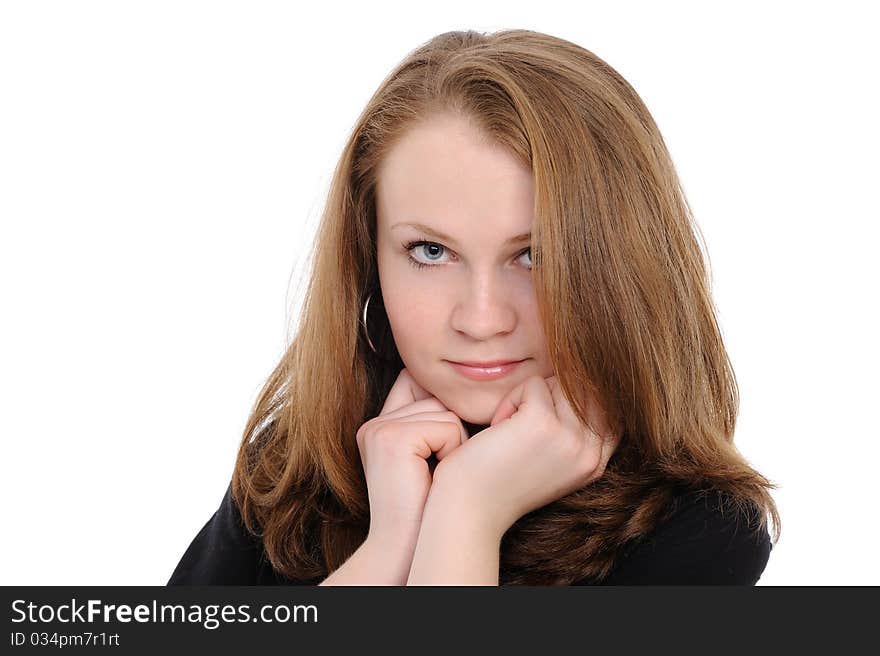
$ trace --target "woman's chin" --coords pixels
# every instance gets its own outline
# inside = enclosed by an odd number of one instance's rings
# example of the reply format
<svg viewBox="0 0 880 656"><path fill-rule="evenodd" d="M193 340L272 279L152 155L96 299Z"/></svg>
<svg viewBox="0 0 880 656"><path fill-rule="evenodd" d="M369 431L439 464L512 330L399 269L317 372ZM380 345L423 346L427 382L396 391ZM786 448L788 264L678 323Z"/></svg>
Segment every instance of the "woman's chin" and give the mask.
<svg viewBox="0 0 880 656"><path fill-rule="evenodd" d="M497 402L495 399L491 399L486 403L465 403L459 404L451 399L445 401L441 396L436 397L450 410L454 412L468 432L469 436L479 432L490 426L493 415L495 411Z"/></svg>

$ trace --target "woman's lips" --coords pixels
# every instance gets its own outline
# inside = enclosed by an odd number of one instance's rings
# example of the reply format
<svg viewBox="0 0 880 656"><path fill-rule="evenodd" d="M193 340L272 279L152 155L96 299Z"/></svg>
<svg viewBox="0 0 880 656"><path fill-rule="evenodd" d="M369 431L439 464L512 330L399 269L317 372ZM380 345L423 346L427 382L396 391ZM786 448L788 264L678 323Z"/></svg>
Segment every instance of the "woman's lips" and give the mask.
<svg viewBox="0 0 880 656"><path fill-rule="evenodd" d="M498 379L503 377L514 371L524 360L519 361L486 368L469 366L461 364L456 362L448 361L452 368L462 375L473 380L482 381L488 381Z"/></svg>

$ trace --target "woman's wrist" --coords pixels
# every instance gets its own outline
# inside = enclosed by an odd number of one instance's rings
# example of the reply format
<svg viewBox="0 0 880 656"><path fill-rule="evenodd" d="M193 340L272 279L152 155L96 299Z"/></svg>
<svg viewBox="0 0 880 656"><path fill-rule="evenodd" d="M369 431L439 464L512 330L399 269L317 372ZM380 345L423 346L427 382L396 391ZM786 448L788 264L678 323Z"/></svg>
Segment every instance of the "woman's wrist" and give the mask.
<svg viewBox="0 0 880 656"><path fill-rule="evenodd" d="M411 555L415 548L418 539L419 527L416 526L406 530L386 530L370 529L367 536L365 543L367 542L381 552L396 556L402 560Z"/></svg>
<svg viewBox="0 0 880 656"><path fill-rule="evenodd" d="M409 547L409 539L372 533L348 559L345 563L329 575L320 585L349 585L372 586L380 585L401 586L406 585L415 545Z"/></svg>
<svg viewBox="0 0 880 656"><path fill-rule="evenodd" d="M500 523L488 517L472 503L467 502L469 492L462 487L446 487L450 483L435 479L425 507L420 534L406 585L498 585L498 577L500 542L504 531L500 529Z"/></svg>
<svg viewBox="0 0 880 656"><path fill-rule="evenodd" d="M462 525L468 525L476 529L486 538L501 540L506 531L515 523L516 518L507 517L498 512L492 512L491 500L476 498L476 495L468 490L466 482L457 477L454 471L437 467L426 507L426 513L430 510L434 522L438 516L454 517Z"/></svg>
<svg viewBox="0 0 880 656"><path fill-rule="evenodd" d="M388 575L388 581L382 585L405 586L418 538L418 531L411 535L406 532L388 532L370 531L362 547L367 553L370 560L376 563L377 568Z"/></svg>

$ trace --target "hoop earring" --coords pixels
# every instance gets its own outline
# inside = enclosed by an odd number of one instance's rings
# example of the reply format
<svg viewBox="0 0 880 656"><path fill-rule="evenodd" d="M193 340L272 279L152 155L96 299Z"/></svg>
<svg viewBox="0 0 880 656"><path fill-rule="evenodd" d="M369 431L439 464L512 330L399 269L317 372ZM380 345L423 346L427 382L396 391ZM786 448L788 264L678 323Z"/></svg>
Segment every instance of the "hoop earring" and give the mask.
<svg viewBox="0 0 880 656"><path fill-rule="evenodd" d="M366 300L363 309L361 323L369 346L373 352L379 354L373 343L371 339L368 331L367 322L367 315L369 303L371 299L373 292L371 291Z"/></svg>

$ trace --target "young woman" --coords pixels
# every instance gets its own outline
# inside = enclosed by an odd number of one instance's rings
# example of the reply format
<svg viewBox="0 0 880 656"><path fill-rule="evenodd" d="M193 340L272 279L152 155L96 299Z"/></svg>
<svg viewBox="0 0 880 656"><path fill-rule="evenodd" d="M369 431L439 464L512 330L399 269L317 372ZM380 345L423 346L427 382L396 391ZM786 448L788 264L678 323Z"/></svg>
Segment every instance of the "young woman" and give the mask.
<svg viewBox="0 0 880 656"><path fill-rule="evenodd" d="M384 81L359 118L335 172L316 242L314 266L296 336L259 396L244 433L232 481L218 510L192 542L168 584L527 584L755 584L772 550L767 516L778 541L780 520L769 490L777 487L749 465L733 444L739 392L715 316L708 275L692 216L659 130L636 91L604 61L575 44L530 30L445 32L411 53Z"/></svg>

